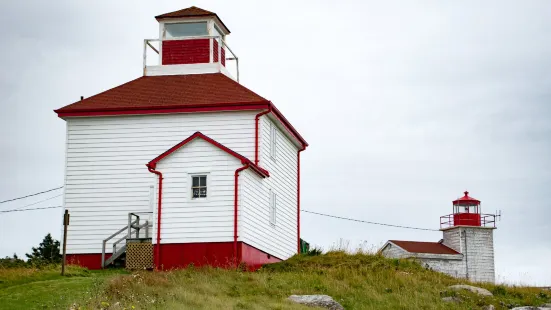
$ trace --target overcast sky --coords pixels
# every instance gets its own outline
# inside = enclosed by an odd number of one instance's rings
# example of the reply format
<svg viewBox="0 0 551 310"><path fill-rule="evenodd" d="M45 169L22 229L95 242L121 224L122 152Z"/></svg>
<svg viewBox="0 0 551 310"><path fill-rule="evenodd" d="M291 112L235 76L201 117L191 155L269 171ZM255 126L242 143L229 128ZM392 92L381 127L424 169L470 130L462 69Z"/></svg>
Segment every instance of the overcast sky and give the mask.
<svg viewBox="0 0 551 310"><path fill-rule="evenodd" d="M0 201L63 185L65 124L52 110L141 76L143 38L157 38L159 28L153 16L195 5L217 13L232 32L227 42L240 58L241 83L275 103L311 145L302 155L302 209L371 221L438 229L440 216L451 212L451 202L466 190L482 201L484 213L502 209L503 217L494 235L498 281L551 286L551 85L551 1L416 1L310 1L93 1L1 1L0 6L0 62L1 146ZM378 247L389 239L439 241L441 233L384 227L302 214L302 235L308 242L328 249L342 238L354 247L363 242L369 247ZM61 239L61 208L26 212L0 213L0 256L26 253L49 232ZM0 211L17 208L60 194L60 191L0 205ZM61 205L60 197L32 206L45 207Z"/></svg>

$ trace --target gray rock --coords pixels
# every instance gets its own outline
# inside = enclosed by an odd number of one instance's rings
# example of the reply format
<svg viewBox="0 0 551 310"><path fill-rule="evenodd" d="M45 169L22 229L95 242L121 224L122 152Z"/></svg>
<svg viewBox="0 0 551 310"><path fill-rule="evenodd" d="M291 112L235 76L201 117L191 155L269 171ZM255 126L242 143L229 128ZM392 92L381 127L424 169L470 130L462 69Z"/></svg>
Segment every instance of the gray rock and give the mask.
<svg viewBox="0 0 551 310"><path fill-rule="evenodd" d="M485 296L493 296L493 294L489 291L486 289L469 285L454 285L447 287L450 289L458 291L461 290L467 290L480 295Z"/></svg>
<svg viewBox="0 0 551 310"><path fill-rule="evenodd" d="M525 306L521 306L523 307L517 307L511 309L513 310L551 310L551 307L543 307Z"/></svg>
<svg viewBox="0 0 551 310"><path fill-rule="evenodd" d="M483 309L484 310L495 310L495 306L493 305L486 305L488 306L484 306Z"/></svg>
<svg viewBox="0 0 551 310"><path fill-rule="evenodd" d="M332 310L344 310L343 306L337 302L331 297L327 295L291 295L288 299L293 302L309 306L316 307L321 307Z"/></svg>
<svg viewBox="0 0 551 310"><path fill-rule="evenodd" d="M457 297L444 297L443 296L442 301L446 302L461 303L462 301L463 300Z"/></svg>

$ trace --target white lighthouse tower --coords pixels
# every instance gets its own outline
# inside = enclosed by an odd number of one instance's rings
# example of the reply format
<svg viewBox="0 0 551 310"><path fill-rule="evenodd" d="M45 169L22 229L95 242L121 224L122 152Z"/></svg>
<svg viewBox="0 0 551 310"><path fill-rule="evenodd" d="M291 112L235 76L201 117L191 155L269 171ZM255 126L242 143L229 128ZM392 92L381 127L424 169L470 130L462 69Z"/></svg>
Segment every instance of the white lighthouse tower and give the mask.
<svg viewBox="0 0 551 310"><path fill-rule="evenodd" d="M465 191L464 196L453 201L453 212L452 214L441 217L441 231L443 231L443 244L464 255L464 268L465 278L472 281L483 282L495 282L495 276L493 234L494 229L496 229L495 222L496 215L492 214L481 214L481 201L469 196L469 192Z"/></svg>

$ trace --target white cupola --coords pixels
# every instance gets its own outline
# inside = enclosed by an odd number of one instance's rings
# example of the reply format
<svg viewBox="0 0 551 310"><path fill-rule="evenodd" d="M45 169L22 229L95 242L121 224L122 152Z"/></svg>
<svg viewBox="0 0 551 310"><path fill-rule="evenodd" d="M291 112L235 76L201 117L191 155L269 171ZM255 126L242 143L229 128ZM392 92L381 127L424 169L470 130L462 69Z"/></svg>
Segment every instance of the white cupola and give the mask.
<svg viewBox="0 0 551 310"><path fill-rule="evenodd" d="M225 38L231 32L215 13L192 6L192 7L177 11L159 15L155 17L159 23L159 39L145 40L144 51L144 75L165 75L188 74L215 73L220 72L232 77L226 68L226 60L238 60L225 42ZM147 56L148 48L159 54L158 64L148 66ZM234 57L226 58L228 52Z"/></svg>

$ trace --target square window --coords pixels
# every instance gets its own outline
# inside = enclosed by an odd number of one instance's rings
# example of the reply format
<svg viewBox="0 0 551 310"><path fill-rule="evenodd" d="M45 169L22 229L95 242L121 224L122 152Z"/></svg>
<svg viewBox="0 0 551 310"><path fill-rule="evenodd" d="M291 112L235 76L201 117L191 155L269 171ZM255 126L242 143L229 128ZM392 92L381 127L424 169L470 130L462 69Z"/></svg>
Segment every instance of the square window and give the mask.
<svg viewBox="0 0 551 310"><path fill-rule="evenodd" d="M192 176L192 197L193 199L202 198L206 198L207 196L207 176L203 175L198 175L196 176Z"/></svg>

